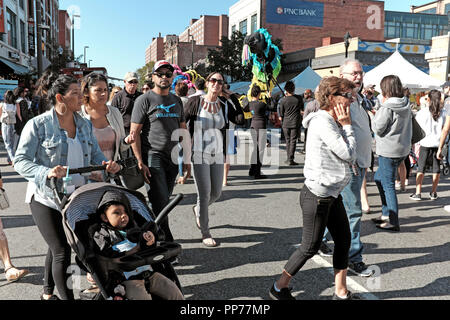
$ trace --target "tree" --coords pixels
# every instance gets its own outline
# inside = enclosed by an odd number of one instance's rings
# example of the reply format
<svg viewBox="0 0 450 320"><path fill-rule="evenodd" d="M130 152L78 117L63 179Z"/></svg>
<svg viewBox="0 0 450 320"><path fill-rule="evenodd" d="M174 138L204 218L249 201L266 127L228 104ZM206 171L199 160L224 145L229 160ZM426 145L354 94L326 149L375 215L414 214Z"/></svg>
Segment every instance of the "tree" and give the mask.
<svg viewBox="0 0 450 320"><path fill-rule="evenodd" d="M209 49L207 59L209 64L207 68L207 72L218 72L231 77L231 81L250 81L252 77L251 69L250 65L246 67L242 66L242 51L244 43L245 35L238 31L234 31L229 39L226 37L222 37L220 41L222 46L216 49Z"/></svg>
<svg viewBox="0 0 450 320"><path fill-rule="evenodd" d="M154 61L151 61L142 67L136 70L137 75L138 73L139 83L139 87L141 87L143 86L145 81L148 80L148 76L151 74L153 67L155 63Z"/></svg>
<svg viewBox="0 0 450 320"><path fill-rule="evenodd" d="M252 66L250 65L244 67L242 64L242 52L244 44L245 35L236 30L232 34L230 39L223 37L221 39L222 46L213 50L208 50L208 64L207 71L208 73L216 71L222 73L231 77L231 81L251 81L252 77ZM272 39L272 42L282 51L282 39Z"/></svg>

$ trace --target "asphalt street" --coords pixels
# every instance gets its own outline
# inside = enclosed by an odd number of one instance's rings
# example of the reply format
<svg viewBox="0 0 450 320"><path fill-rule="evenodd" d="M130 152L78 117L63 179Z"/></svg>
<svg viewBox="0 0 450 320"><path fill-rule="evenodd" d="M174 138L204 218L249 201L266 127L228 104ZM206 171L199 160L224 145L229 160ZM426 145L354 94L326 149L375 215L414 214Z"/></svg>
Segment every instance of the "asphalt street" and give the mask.
<svg viewBox="0 0 450 320"><path fill-rule="evenodd" d="M206 248L201 242L201 235L195 224L191 207L196 201L196 190L192 178L184 185L176 185L174 194L183 193L185 197L169 216L172 233L183 249L180 258L180 264L175 267L187 300L268 300L268 289L277 278L290 255L301 240L302 226L302 217L299 205L299 193L304 179L302 173L304 155L296 152L296 160L301 166L286 166L283 162L286 156L284 143L279 147L273 142L266 159L273 164L262 169L269 177L265 180L255 180L248 176L248 159L244 152L249 145L248 135L242 133L240 137L240 145L237 156L233 156L228 186L224 187L221 199L210 207L210 221L211 233L220 244L218 248ZM377 229L370 219L379 215L381 210L378 192L372 178L373 174L369 172L368 191L372 214L364 215L362 219L362 241L364 245L364 261L376 271L374 278L362 278L349 272L347 282L349 289L371 300L400 300L421 299L450 300L450 240L449 236L450 214L443 211L443 206L450 203L450 185L448 177L442 177L438 191L439 198L434 201L426 199L432 185L430 174L426 175L422 194L426 200L419 202L411 201L408 196L413 192L415 180L413 172L406 191L398 194L400 213L401 232L394 233ZM47 247L34 222L28 206L24 202L27 183L7 163L3 145L0 151L0 164L5 188L12 206L0 213L8 240L13 263L18 267L28 268L31 273L18 282L8 284L2 272L0 276L0 300L38 300L42 290L44 263ZM333 293L333 279L332 258L326 258L316 255L300 271L292 281L294 295L299 300L330 300ZM75 295L88 286L84 273L79 275L73 258L73 279Z"/></svg>

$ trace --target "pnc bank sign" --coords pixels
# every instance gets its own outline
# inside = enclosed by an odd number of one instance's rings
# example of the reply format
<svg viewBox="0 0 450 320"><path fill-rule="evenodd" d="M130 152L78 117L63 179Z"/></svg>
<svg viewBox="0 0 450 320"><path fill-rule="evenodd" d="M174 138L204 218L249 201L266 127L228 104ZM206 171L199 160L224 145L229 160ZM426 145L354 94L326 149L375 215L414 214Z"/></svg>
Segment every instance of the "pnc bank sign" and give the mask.
<svg viewBox="0 0 450 320"><path fill-rule="evenodd" d="M266 22L268 23L293 25L304 26L323 27L324 11L324 4L321 2L315 2L295 0L266 0Z"/></svg>

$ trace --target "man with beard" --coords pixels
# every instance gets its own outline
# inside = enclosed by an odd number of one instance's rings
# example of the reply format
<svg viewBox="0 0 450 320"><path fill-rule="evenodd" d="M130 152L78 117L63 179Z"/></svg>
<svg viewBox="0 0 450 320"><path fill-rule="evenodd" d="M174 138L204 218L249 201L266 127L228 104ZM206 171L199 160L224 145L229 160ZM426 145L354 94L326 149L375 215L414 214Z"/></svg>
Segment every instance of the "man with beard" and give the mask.
<svg viewBox="0 0 450 320"><path fill-rule="evenodd" d="M349 59L344 61L340 68L340 77L349 80L355 84L355 96L350 108L352 127L354 131L356 140L356 161L352 164L351 179L349 183L341 193L348 218L350 226L351 236L351 244L349 252L349 270L358 275L364 277L369 277L373 274L373 270L369 269L362 260L363 245L360 238L362 211L361 204L361 189L367 168L371 166L372 148L372 138L370 128L369 116L363 106L364 98L361 93L363 86L363 79L364 73L361 65L359 61ZM330 250L323 242L319 253L323 255L330 255ZM328 230L326 230L324 240L325 240Z"/></svg>
<svg viewBox="0 0 450 320"><path fill-rule="evenodd" d="M145 178L149 201L156 216L158 216L161 211L168 203L173 190L178 172L178 163L172 161L171 154L175 147L178 155L178 140L172 140L173 132L181 128L186 128L182 102L180 98L170 92L173 76L174 68L169 62L161 60L155 63L152 72L152 80L155 86L152 90L141 96L136 100L131 117L131 132L135 134L136 140L132 147L138 161L138 165ZM162 229L165 234L165 241L174 241L169 226L167 217L162 224Z"/></svg>

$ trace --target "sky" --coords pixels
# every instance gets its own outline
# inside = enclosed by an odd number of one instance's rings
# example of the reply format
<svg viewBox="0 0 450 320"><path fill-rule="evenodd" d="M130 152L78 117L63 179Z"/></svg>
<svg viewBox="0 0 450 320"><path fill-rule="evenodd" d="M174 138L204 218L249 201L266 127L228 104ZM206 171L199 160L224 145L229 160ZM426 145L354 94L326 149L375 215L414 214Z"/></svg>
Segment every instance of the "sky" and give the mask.
<svg viewBox="0 0 450 320"><path fill-rule="evenodd" d="M123 78L128 71L135 71L145 65L145 50L150 44L153 37L157 37L160 32L163 37L168 34L179 34L189 26L190 19L198 18L202 15L213 15L228 14L230 6L237 2L236 0L126 0L60 0L60 9L69 11L70 15L74 12L82 17L75 19L75 56L77 57L84 54L84 47L89 46L86 50L86 62L91 60L91 67L106 67L109 77ZM408 11L411 5L421 5L432 1L430 0L385 0L385 10L396 11ZM83 57L80 62L85 62Z"/></svg>

